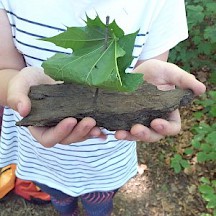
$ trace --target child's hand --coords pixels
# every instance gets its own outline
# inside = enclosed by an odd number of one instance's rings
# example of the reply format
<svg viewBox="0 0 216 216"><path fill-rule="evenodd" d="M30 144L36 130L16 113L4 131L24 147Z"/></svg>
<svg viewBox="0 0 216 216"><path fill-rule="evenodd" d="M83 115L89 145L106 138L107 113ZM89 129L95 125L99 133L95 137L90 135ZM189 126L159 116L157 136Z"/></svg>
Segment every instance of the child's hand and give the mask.
<svg viewBox="0 0 216 216"><path fill-rule="evenodd" d="M191 89L197 95L204 93L206 89L205 85L195 79L195 77L173 64L157 60L148 60L137 67L134 71L135 72L143 73L145 81L155 85L160 89L168 89L172 88L176 86L183 89ZM126 131L117 131L115 135L117 139L134 140L138 140L148 142L155 142L168 135L175 135L179 133L181 129L181 120L180 115L178 110L176 110L171 113L170 112L169 121L162 119L156 119L151 122L151 128L146 127L140 124L136 124L131 128L130 132Z"/></svg>
<svg viewBox="0 0 216 216"><path fill-rule="evenodd" d="M58 143L65 144L82 141L91 137L96 137L105 138L105 136L98 127L95 126L96 124L95 120L91 118L85 118L77 124L76 118L67 118L63 120L58 124L54 127L29 127L29 129L35 139L45 147L51 147ZM42 69L34 67L27 67L22 70L10 81L8 89L7 102L10 107L15 110L19 112L20 115L24 117L28 115L31 109L31 102L28 96L29 91L30 87L34 85L45 84L54 84L58 83L49 77L50 76L45 75Z"/></svg>
<svg viewBox="0 0 216 216"><path fill-rule="evenodd" d="M35 139L44 146L47 147L51 147L58 143L63 144L70 144L75 142L79 142L83 141L92 137L96 137L105 138L105 136L97 126L96 128L96 122L93 118L87 117L83 119L78 123L77 124L77 120L74 118L67 118L63 120L54 127L29 127L29 129Z"/></svg>
<svg viewBox="0 0 216 216"><path fill-rule="evenodd" d="M7 102L8 106L9 106L13 109L19 112L20 115L24 117L28 115L31 109L31 102L28 96L29 91L31 86L42 84L55 84L56 82L48 76L44 74L43 70L41 68L35 67L26 67L19 72L11 79L8 85Z"/></svg>

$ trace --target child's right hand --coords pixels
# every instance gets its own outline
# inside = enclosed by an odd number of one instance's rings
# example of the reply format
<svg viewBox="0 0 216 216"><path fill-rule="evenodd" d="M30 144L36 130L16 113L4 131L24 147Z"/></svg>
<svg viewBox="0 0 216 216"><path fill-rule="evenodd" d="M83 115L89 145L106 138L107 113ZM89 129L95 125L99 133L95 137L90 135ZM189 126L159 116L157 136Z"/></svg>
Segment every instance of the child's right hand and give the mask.
<svg viewBox="0 0 216 216"><path fill-rule="evenodd" d="M31 126L29 129L34 138L45 147L51 147L58 143L63 144L71 144L71 143L83 141L91 137L96 137L105 138L105 136L97 126L96 128L96 122L93 118L87 117L79 122L74 118L70 117L63 120L57 125L54 127L35 127ZM56 84L57 82L45 74L41 68L33 67L27 67L23 69L9 82L7 98L7 104L13 109L19 112L20 115L24 117L28 115L31 109L31 102L28 96L29 91L31 86L35 85L44 84Z"/></svg>

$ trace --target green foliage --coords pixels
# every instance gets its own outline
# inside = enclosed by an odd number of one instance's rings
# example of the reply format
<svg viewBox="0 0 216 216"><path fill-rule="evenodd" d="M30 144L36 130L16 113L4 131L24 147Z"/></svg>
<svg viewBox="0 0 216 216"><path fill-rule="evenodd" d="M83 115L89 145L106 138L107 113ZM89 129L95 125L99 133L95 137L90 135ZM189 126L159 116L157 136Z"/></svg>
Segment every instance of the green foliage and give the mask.
<svg viewBox="0 0 216 216"><path fill-rule="evenodd" d="M132 53L137 32L125 36L123 30L119 28L115 21L106 25L97 17L93 20L87 17L86 26L84 27L68 27L66 31L50 38L42 39L51 42L61 47L70 48L74 51L71 55L65 54L56 54L42 64L46 74L56 80L62 80L66 83L75 83L118 91L135 91L143 81L143 75L134 73L125 73L126 68L128 67L132 60Z"/></svg>
<svg viewBox="0 0 216 216"><path fill-rule="evenodd" d="M216 91L209 91L204 95L203 95L201 100L197 100L196 103L203 106L204 108L202 112L200 112L200 116L203 116L205 114L209 117L215 118L216 116Z"/></svg>
<svg viewBox="0 0 216 216"><path fill-rule="evenodd" d="M187 71L198 71L204 67L208 69L206 72L210 72L208 77L208 81L213 84L216 84L216 69L215 65L216 59L216 0L186 0L186 6L189 34L189 38L175 47L170 54L170 61L179 65ZM191 142L191 147L187 148L182 155L178 155L179 161L183 157L188 158L188 164L190 164L190 157L197 158L197 162L201 164L206 165L210 163L214 165L216 161L216 107L216 91L212 90L207 92L201 99L196 101L196 103L203 107L203 110L195 112L194 117L199 123L192 128L194 136ZM201 216L216 216L216 180L202 177L200 181L199 191L203 199L206 203L206 208L208 209L208 213L202 213ZM179 173L182 168L177 161L176 156L171 160L171 166ZM173 160L176 163L172 163Z"/></svg>
<svg viewBox="0 0 216 216"><path fill-rule="evenodd" d="M200 124L193 127L193 132L194 130L195 135L192 140L192 144L194 153L196 153L197 157L197 161L201 163L213 162L214 164L216 161L216 124L214 118L215 120L216 114L216 91L208 91L201 99L201 100L196 101L196 103L203 106L203 110L199 112L199 117L207 116L210 121L211 119L212 124L208 123L201 122Z"/></svg>
<svg viewBox="0 0 216 216"><path fill-rule="evenodd" d="M205 65L210 69L215 70L216 54L216 4L215 0L208 0L204 1L200 0L187 0L186 3L187 16L189 31L189 38L174 48L171 52L170 61L177 63L181 66L188 71L201 68ZM210 80L214 83L216 83L216 74L212 72Z"/></svg>
<svg viewBox="0 0 216 216"><path fill-rule="evenodd" d="M210 161L216 161L216 123L208 124L210 123L200 122L199 124L194 126L192 129L194 136L191 142L192 146L190 154L197 154L197 158L198 162L202 163ZM216 117L216 91L210 91L203 95L203 96L201 100L197 100L196 103L203 106L203 110L197 113L199 118L205 116L209 117L209 119L213 119ZM214 120L212 121L215 122Z"/></svg>
<svg viewBox="0 0 216 216"><path fill-rule="evenodd" d="M187 155L196 155L197 161L199 163L205 164L206 163L216 163L216 125L215 121L216 93L215 91L210 91L204 95L202 99L197 101L196 103L203 106L203 111L200 111L198 116L199 118L207 116L210 122L206 122L200 121L200 123L194 126L192 129L194 136L192 139L190 148L185 149L184 154ZM216 216L216 180L210 180L204 177L200 179L201 183L198 188L204 201L206 202L206 208L212 210L213 214L205 213L201 214L201 216ZM171 161L171 166L177 174L184 168L181 162L183 160L185 164L190 164L189 160L185 162L181 155L175 154Z"/></svg>
<svg viewBox="0 0 216 216"><path fill-rule="evenodd" d="M207 213L203 213L199 216L212 216L212 215ZM216 216L215 213L214 216Z"/></svg>
<svg viewBox="0 0 216 216"><path fill-rule="evenodd" d="M191 143L192 144L192 148L184 150L186 154L189 153L197 156L197 161L200 163L210 163L208 162L215 163L216 161L216 125L215 121L216 115L216 91L210 91L204 95L202 99L197 101L196 103L203 106L203 110L199 112L199 118L207 116L210 121L208 122L201 122L193 127L192 131L194 132L194 136ZM202 177L200 181L202 181L198 188L204 201L207 203L206 206L207 209L211 209L213 212L212 214L204 213L200 216L216 216L216 180L209 180L208 178Z"/></svg>
<svg viewBox="0 0 216 216"><path fill-rule="evenodd" d="M203 66L207 66L212 72L209 79L210 83L216 84L215 61L216 63L216 2L212 0L203 1L199 0L187 0L187 7L186 5L189 30L189 39L181 43L171 51L171 56L170 61L177 63L185 69L189 71L193 70L193 71L201 69ZM198 163L216 163L216 125L215 121L216 115L216 91L211 90L207 92L201 99L196 101L196 103L202 106L203 110L195 113L194 116L198 121L207 117L208 121L202 121L198 124L194 126L192 130L194 134L194 136L191 142L191 147L186 149L185 150L183 156L176 154L171 159L171 167L174 169L175 173L179 173L184 167L181 165L184 155L189 156L191 155L196 156ZM211 210L210 212L201 214L201 216L216 216L216 191L215 180L210 180L206 178L202 178L199 187L199 191L203 199L206 203L206 207ZM187 164L190 164L189 158L187 162Z"/></svg>
<svg viewBox="0 0 216 216"><path fill-rule="evenodd" d="M208 178L202 177L200 180L201 183L198 188L200 193L201 193L203 199L207 202L207 206L206 207L213 210L213 215L215 216L216 212L216 180L214 180L210 181Z"/></svg>
<svg viewBox="0 0 216 216"><path fill-rule="evenodd" d="M197 158L198 162L202 162L201 163L209 161L216 161L216 123L211 125L209 125L205 123L201 123L197 126L194 126L193 131L194 129L195 135L192 140L192 145L195 151L196 150L197 152Z"/></svg>
<svg viewBox="0 0 216 216"><path fill-rule="evenodd" d="M181 155L177 154L176 153L172 159L171 157L171 167L174 169L175 173L180 173L182 169L189 167L189 164L187 160L183 159Z"/></svg>

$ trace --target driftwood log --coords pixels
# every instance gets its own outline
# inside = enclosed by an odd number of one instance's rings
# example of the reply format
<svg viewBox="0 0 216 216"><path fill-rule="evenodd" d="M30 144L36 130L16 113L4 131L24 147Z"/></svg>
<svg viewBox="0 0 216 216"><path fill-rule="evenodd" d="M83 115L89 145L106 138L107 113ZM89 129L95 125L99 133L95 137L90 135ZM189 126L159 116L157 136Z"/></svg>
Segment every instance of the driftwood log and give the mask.
<svg viewBox="0 0 216 216"><path fill-rule="evenodd" d="M191 90L186 90L176 89L168 91L160 91L155 86L145 83L138 90L132 93L113 92L100 89L97 95L95 95L95 88L84 87L84 86L72 84L43 85L31 87L29 95L32 103L32 108L30 114L17 123L18 126L54 126L63 119L67 117L73 117L79 120L87 116L92 117L96 120L98 126L106 128L110 130L118 130L120 129L129 130L134 124L139 123L149 126L151 121L156 118L162 118L167 119L170 112L182 106L185 106L193 100L194 96Z"/></svg>

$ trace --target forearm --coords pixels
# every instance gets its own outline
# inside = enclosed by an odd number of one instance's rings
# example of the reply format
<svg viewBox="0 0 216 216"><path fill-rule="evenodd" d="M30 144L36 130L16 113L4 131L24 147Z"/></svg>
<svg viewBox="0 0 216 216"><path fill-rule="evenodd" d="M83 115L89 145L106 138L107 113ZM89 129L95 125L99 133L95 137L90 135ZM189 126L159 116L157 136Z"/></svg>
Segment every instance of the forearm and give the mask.
<svg viewBox="0 0 216 216"><path fill-rule="evenodd" d="M4 105L2 106L8 105L7 103L7 99L8 89L10 81L21 69L25 67L25 62L22 55L18 51L15 46L13 42L13 37L10 23L8 19L7 14L5 10L0 9L0 30L1 28L0 35L0 105Z"/></svg>
<svg viewBox="0 0 216 216"><path fill-rule="evenodd" d="M155 59L167 62L169 55L169 50L159 55L152 58L153 59ZM139 60L136 65L135 68L142 64L144 62L148 60Z"/></svg>

